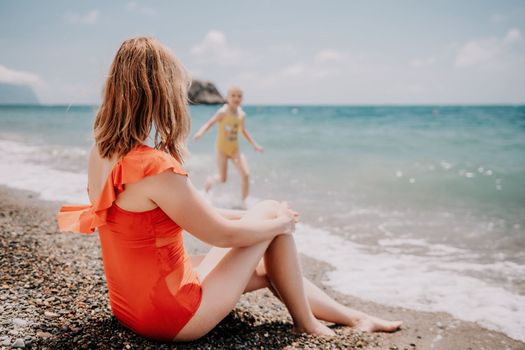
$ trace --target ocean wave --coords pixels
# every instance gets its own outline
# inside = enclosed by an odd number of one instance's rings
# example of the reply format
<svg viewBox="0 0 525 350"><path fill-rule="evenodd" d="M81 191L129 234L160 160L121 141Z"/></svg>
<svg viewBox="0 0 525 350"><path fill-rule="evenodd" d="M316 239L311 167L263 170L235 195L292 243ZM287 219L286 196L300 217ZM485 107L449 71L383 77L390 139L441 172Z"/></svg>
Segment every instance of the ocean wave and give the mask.
<svg viewBox="0 0 525 350"><path fill-rule="evenodd" d="M0 184L6 185L13 188L32 191L37 193L41 199L55 201L62 201L72 203L87 203L88 199L86 191L87 177L87 173L79 173L56 169L42 161L42 158L46 156L46 152L40 147L7 140L0 140Z"/></svg>
<svg viewBox="0 0 525 350"><path fill-rule="evenodd" d="M420 256L385 252L377 254L369 254L365 245L357 244L326 231L303 224L299 224L295 235L299 251L316 259L325 261L336 269L327 273L325 283L339 292L384 304L432 312L447 312L459 319L474 322L491 329L503 332L515 339L525 341L525 296L514 293L499 286L490 284L480 279L467 275L471 271L485 271L489 270L515 277L524 276L525 266L509 262L501 262L484 264L466 263L457 260L457 254L463 251L453 247L427 244L424 240L382 240L381 244L386 246L411 244L420 245L428 245L429 249L438 252L437 256ZM449 259L444 259L445 254Z"/></svg>

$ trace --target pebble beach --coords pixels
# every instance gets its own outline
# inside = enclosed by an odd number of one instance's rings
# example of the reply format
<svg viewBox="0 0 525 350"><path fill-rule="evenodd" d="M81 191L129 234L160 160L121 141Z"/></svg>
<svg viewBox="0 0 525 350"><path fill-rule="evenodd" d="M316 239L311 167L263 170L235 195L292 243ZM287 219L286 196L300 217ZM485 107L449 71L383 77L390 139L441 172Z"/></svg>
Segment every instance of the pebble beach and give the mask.
<svg viewBox="0 0 525 350"><path fill-rule="evenodd" d="M291 320L284 306L267 290L256 291L243 296L233 311L211 332L199 341L186 343L158 343L138 336L125 328L111 315L97 235L64 234L57 232L55 214L59 204L39 200L33 193L0 187L0 246L2 250L0 278L0 348L57 349L309 349L525 349L525 345L500 333L483 329L474 323L459 321L444 313L427 313L385 306L342 295L325 287L326 291L344 304L387 318L403 319L405 323L401 331L391 334L365 334L346 327L330 325L338 335L329 338L295 334L291 332ZM327 264L302 256L303 271L306 276L322 287L323 274L331 267ZM188 236L186 242L188 252L196 254L206 252L206 246Z"/></svg>

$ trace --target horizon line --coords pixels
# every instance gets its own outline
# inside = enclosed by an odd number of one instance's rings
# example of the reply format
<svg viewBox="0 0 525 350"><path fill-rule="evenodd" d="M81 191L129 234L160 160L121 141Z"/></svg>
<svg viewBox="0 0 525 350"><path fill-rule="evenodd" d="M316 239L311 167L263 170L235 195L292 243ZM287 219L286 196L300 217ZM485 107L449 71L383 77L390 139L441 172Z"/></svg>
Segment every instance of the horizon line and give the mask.
<svg viewBox="0 0 525 350"><path fill-rule="evenodd" d="M317 104L305 103L269 103L247 104L242 104L242 106L249 107L333 107L525 107L525 102L515 103L510 103L505 103L321 103ZM0 103L0 107L64 107L68 108L75 107L99 107L99 104L80 103L76 104L58 103L54 104L40 103ZM207 106L211 107L223 105L222 103L217 104L189 104L189 106Z"/></svg>

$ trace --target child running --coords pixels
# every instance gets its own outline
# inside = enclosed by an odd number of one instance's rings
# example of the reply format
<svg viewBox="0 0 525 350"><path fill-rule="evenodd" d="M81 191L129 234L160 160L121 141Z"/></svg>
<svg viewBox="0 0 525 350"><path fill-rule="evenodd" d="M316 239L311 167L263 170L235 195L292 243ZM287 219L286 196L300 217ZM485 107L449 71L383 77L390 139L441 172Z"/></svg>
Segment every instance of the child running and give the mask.
<svg viewBox="0 0 525 350"><path fill-rule="evenodd" d="M245 156L239 151L238 136L239 130L245 138L254 148L258 152L263 152L264 148L257 144L246 129L245 124L246 115L240 106L243 98L243 92L239 87L233 86L228 90L227 97L227 103L220 108L194 135L192 139L197 140L202 137L204 133L216 123L218 123L218 131L216 145L216 153L218 168L218 174L208 178L204 186L205 192L209 192L212 186L218 183L225 183L227 179L227 171L228 159L232 160L238 171L241 177L242 185L242 195L243 207L245 201L249 194L249 171Z"/></svg>

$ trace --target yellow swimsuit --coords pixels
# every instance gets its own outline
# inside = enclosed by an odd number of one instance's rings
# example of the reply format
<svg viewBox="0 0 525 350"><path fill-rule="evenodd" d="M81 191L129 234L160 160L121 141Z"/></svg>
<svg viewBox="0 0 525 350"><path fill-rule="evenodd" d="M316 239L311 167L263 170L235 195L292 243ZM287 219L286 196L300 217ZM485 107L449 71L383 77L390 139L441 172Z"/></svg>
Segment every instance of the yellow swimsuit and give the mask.
<svg viewBox="0 0 525 350"><path fill-rule="evenodd" d="M219 123L218 128L217 140L216 144L218 150L228 157L232 157L239 149L238 144L238 132L240 125L240 121L241 119L239 115L235 115L228 111Z"/></svg>

